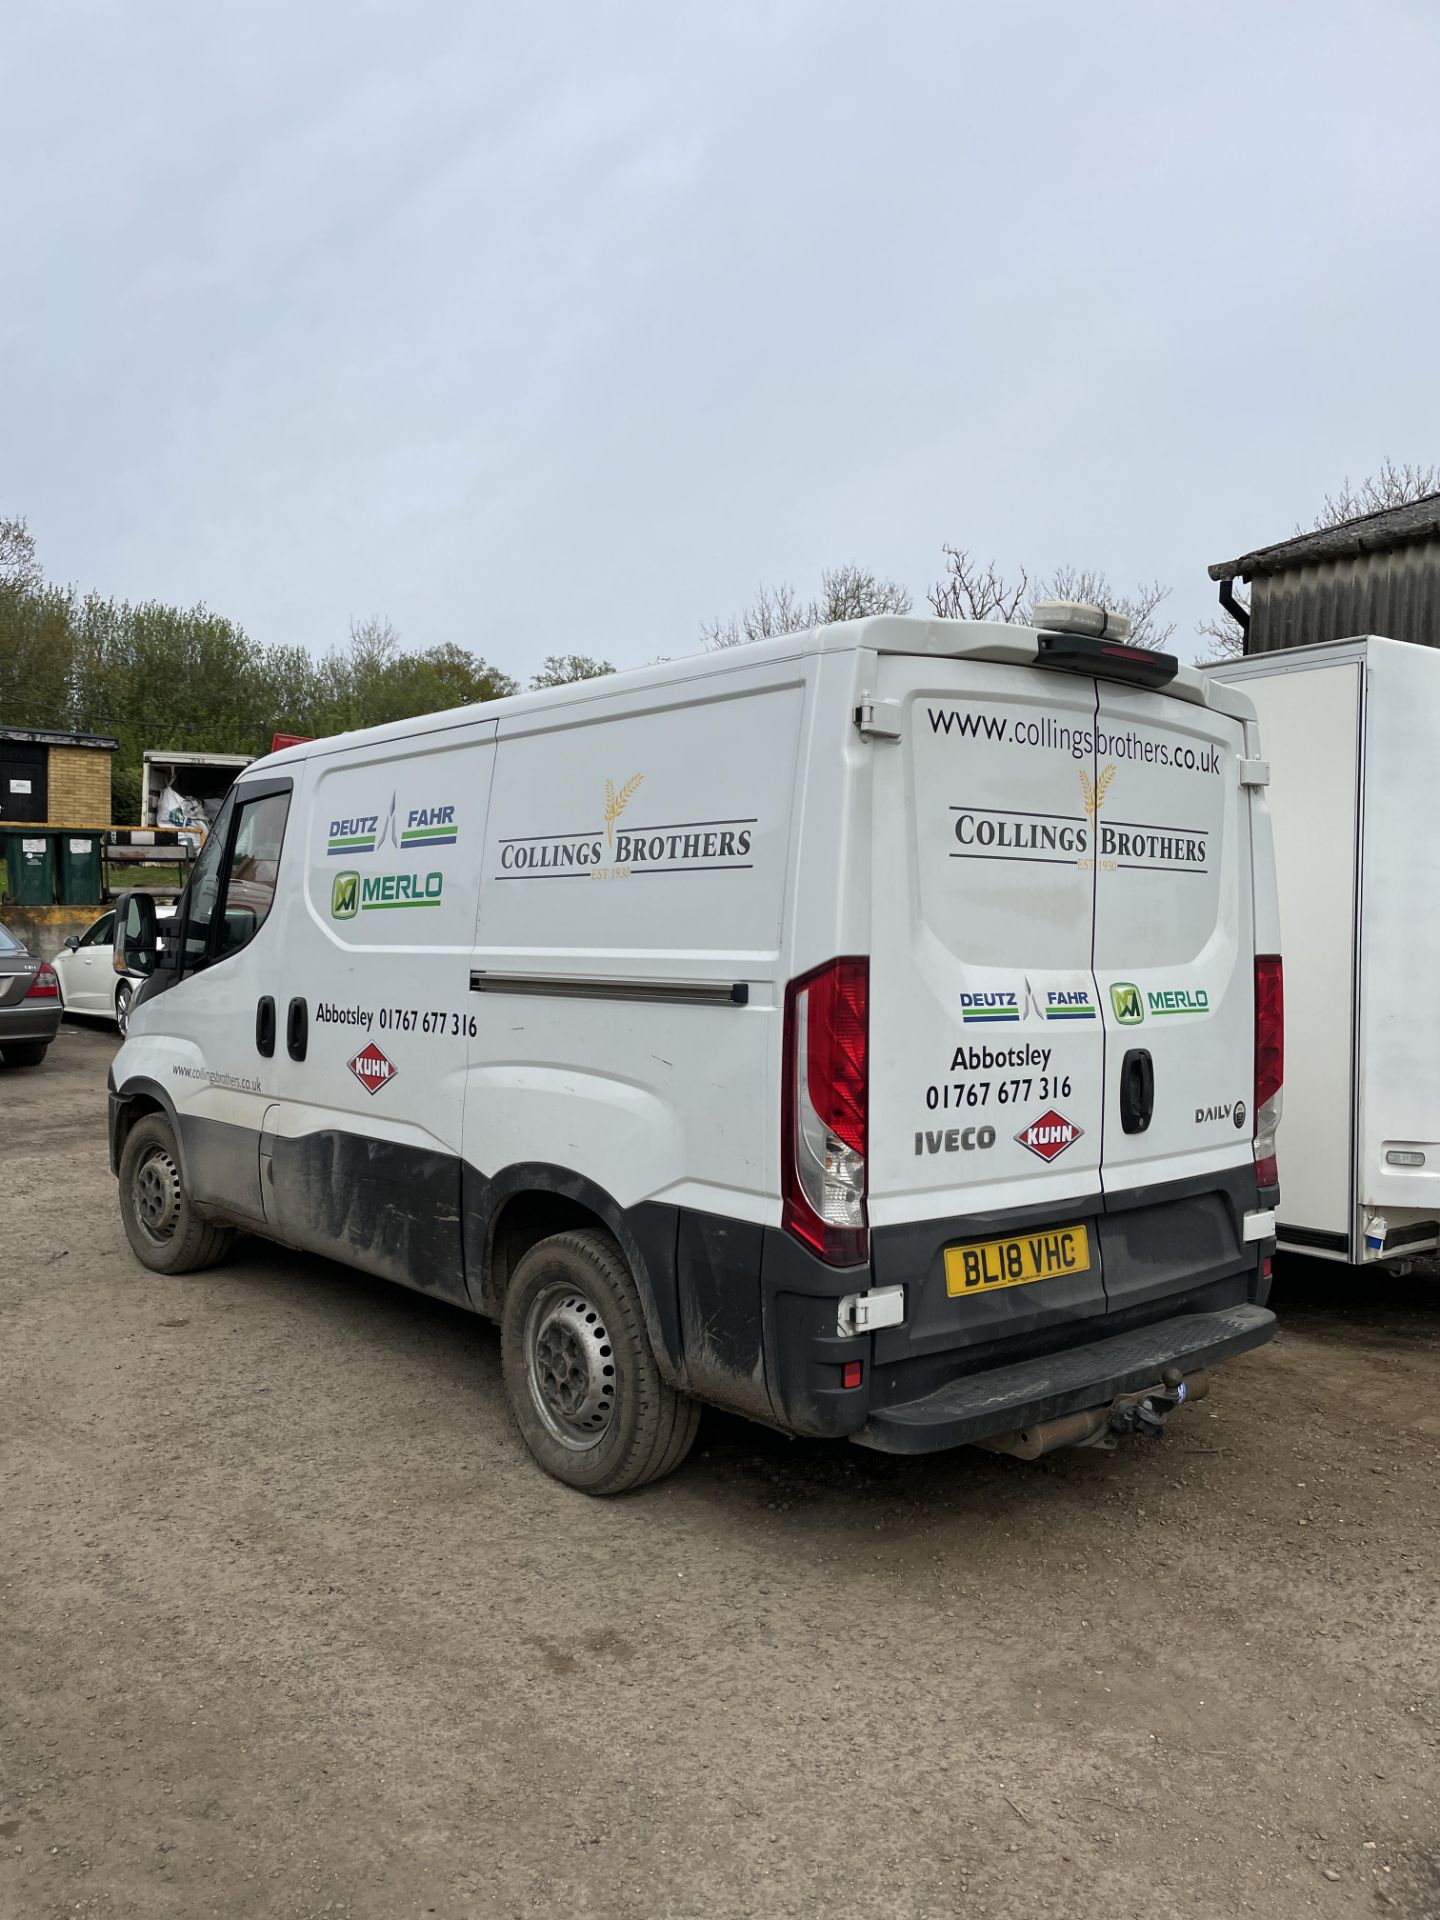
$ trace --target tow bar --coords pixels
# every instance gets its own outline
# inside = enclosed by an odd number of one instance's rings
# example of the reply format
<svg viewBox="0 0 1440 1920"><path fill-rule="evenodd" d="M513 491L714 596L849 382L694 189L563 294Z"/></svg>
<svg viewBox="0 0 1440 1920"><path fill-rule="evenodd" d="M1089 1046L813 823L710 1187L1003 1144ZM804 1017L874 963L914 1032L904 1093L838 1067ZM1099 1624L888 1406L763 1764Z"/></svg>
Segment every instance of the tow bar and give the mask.
<svg viewBox="0 0 1440 1920"><path fill-rule="evenodd" d="M1166 1418L1179 1405L1207 1397L1212 1382L1209 1369L1201 1369L1187 1376L1174 1366L1165 1368L1157 1385L1116 1397L1108 1406L1065 1415L1041 1424L994 1435L976 1442L979 1447L1030 1461L1063 1447L1088 1447L1108 1451L1116 1448L1119 1436L1133 1434L1156 1442L1163 1436Z"/></svg>

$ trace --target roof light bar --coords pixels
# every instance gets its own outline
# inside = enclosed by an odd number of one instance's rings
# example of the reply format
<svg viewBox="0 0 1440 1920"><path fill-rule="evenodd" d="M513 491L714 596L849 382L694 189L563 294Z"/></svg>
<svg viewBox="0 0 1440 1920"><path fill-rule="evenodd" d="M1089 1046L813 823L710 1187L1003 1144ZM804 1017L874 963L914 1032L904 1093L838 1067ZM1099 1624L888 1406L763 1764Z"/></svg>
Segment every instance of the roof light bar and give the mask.
<svg viewBox="0 0 1440 1920"><path fill-rule="evenodd" d="M1174 679L1180 667L1176 656L1140 647L1078 635L1043 632L1038 637L1036 664L1131 682L1145 686L1158 687Z"/></svg>
<svg viewBox="0 0 1440 1920"><path fill-rule="evenodd" d="M1132 627L1130 618L1112 609L1090 603L1064 600L1038 602L1033 610L1032 622L1035 627L1052 632L1080 635L1123 642L1130 638Z"/></svg>

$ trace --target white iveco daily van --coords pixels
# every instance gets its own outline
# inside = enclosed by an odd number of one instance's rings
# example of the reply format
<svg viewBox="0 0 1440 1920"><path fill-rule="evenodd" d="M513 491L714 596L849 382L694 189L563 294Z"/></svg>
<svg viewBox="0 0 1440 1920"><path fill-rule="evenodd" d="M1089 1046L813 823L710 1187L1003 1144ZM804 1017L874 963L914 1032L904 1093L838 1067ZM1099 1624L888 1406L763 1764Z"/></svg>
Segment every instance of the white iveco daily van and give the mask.
<svg viewBox="0 0 1440 1920"><path fill-rule="evenodd" d="M1251 706L1242 692L1109 637L1099 610L1051 607L1041 629L881 617L310 743L256 762L237 781L161 942L143 896L124 900L116 962L148 973L113 1070L109 1134L125 1228L139 1260L165 1273L216 1262L237 1228L338 1259L496 1318L514 1418L545 1469L594 1494L634 1487L678 1465L707 1402L791 1431L910 1454L979 1441L1022 1454L1146 1430L1207 1384L1210 1363L1266 1341L1280 1078L1280 975L1269 830Z"/></svg>

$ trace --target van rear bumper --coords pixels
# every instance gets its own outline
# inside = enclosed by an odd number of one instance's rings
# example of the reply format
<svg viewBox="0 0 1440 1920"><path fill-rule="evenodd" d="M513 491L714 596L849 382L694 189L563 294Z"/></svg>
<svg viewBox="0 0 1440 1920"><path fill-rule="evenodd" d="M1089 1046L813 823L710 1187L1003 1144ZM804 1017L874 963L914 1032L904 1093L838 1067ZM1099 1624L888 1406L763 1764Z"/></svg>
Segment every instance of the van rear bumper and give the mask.
<svg viewBox="0 0 1440 1920"><path fill-rule="evenodd" d="M955 1379L921 1398L872 1410L864 1426L850 1437L855 1443L890 1453L921 1454L971 1443L1005 1432L1106 1405L1120 1394L1137 1392L1158 1382L1163 1368L1175 1366L1186 1374L1267 1343L1275 1333L1275 1314L1259 1305L1241 1304L1220 1311L1187 1314L1056 1352L1050 1352Z"/></svg>

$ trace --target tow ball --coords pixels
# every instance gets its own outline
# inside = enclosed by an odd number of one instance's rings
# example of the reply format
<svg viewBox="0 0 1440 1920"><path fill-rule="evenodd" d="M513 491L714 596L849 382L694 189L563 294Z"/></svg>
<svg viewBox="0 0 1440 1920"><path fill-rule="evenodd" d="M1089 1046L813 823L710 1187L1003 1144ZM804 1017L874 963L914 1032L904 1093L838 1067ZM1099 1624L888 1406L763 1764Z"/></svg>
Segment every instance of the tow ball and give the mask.
<svg viewBox="0 0 1440 1920"><path fill-rule="evenodd" d="M1178 1368L1167 1367L1162 1373L1160 1387L1137 1395L1119 1396L1108 1410L1108 1424L1103 1433L1107 1436L1134 1434L1154 1441L1163 1437L1166 1419L1175 1408L1191 1399L1204 1397L1209 1388L1209 1374L1202 1372L1193 1378L1204 1385L1197 1390Z"/></svg>
<svg viewBox="0 0 1440 1920"><path fill-rule="evenodd" d="M1179 1405L1204 1398L1210 1390L1211 1376L1207 1368L1186 1376L1174 1366L1165 1368L1157 1384L1116 1397L1108 1406L1065 1415L1050 1421L985 1438L976 1443L983 1448L1031 1461L1062 1447L1085 1447L1109 1451L1117 1446L1120 1435L1135 1435L1157 1442L1163 1435L1166 1419Z"/></svg>

